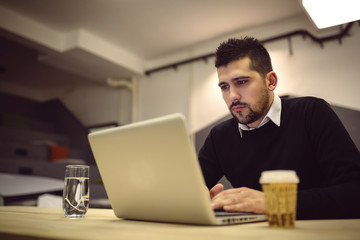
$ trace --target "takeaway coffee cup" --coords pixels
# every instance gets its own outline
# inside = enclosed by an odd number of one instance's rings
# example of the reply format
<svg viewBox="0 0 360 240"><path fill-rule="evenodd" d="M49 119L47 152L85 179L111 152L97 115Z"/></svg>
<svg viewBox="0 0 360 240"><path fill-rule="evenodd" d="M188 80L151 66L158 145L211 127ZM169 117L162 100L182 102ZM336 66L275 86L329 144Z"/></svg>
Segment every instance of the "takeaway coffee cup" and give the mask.
<svg viewBox="0 0 360 240"><path fill-rule="evenodd" d="M295 171L287 170L274 170L272 171L266 171L262 172L260 179L260 184L262 184L262 188L265 195L265 205L268 218L268 222L270 227L291 228L295 226L296 215L297 193L297 184L299 183L299 179Z"/></svg>

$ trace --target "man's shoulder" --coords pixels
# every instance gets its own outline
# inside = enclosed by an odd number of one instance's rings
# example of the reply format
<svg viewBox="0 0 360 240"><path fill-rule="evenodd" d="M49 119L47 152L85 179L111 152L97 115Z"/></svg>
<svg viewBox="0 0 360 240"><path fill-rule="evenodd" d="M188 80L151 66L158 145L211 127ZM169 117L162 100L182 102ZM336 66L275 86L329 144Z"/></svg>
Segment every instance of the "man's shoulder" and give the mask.
<svg viewBox="0 0 360 240"><path fill-rule="evenodd" d="M234 118L230 118L230 119L225 120L213 126L211 130L213 133L216 132L221 132L226 131L228 130L233 131L238 128L238 124L236 120Z"/></svg>
<svg viewBox="0 0 360 240"><path fill-rule="evenodd" d="M237 126L237 123L233 117L231 118L230 118L219 123L214 126L214 128L230 127L231 127Z"/></svg>
<svg viewBox="0 0 360 240"><path fill-rule="evenodd" d="M299 109L315 107L319 107L324 106L329 104L324 100L325 99L309 96L305 96L307 97L297 97L281 98L282 102L282 106L286 109Z"/></svg>

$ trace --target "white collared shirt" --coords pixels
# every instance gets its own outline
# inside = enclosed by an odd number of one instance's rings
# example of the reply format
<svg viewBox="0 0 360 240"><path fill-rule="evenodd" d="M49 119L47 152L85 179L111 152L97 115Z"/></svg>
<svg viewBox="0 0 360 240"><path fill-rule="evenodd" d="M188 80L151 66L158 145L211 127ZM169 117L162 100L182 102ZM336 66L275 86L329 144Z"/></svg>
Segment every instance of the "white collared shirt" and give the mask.
<svg viewBox="0 0 360 240"><path fill-rule="evenodd" d="M259 125L258 128L262 127L264 125L270 120L275 123L278 127L280 127L281 115L281 100L279 96L277 96L274 92L274 99L272 104L269 110ZM256 128L249 128L247 125L239 123L239 131L242 138L242 133L243 129L245 131L253 130Z"/></svg>

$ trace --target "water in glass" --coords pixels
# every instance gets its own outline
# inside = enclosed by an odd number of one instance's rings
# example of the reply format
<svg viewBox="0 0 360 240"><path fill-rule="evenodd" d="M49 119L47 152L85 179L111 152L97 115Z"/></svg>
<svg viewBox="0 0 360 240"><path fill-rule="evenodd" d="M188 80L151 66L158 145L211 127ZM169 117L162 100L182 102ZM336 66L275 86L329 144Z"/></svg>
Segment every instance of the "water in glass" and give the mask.
<svg viewBox="0 0 360 240"><path fill-rule="evenodd" d="M63 208L65 216L70 217L82 217L86 214L89 204L89 178L83 177L65 177L65 183L63 195Z"/></svg>

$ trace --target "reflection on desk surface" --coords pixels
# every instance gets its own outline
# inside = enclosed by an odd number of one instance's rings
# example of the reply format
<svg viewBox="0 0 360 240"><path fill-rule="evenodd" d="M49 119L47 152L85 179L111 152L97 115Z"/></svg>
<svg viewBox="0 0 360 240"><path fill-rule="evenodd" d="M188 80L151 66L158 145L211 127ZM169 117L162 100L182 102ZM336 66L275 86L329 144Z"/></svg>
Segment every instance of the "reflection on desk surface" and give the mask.
<svg viewBox="0 0 360 240"><path fill-rule="evenodd" d="M4 206L6 207L0 207L0 238L5 239L9 238L14 239L24 239L25 235L29 239L148 239L197 239L215 240L230 239L300 239L324 239L359 240L360 232L360 219L336 220L315 220L297 221L295 229L277 229L269 228L267 222L253 223L229 226L205 226L178 224L132 221L116 218L111 209L94 209L90 208L85 218L75 219L71 219L65 218L61 208L29 207Z"/></svg>

